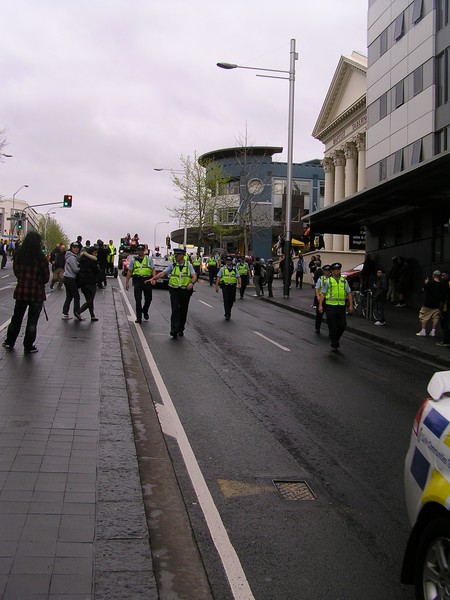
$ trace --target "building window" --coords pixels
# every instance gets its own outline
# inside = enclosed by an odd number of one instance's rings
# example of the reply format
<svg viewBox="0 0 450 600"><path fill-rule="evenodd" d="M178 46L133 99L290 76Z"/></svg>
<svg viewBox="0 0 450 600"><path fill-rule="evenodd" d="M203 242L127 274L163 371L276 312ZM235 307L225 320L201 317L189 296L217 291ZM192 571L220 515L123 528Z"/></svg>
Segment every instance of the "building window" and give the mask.
<svg viewBox="0 0 450 600"><path fill-rule="evenodd" d="M401 81L395 85L394 90L394 109L398 108L400 106L404 103L404 82L403 80Z"/></svg>
<svg viewBox="0 0 450 600"><path fill-rule="evenodd" d="M422 17L423 9L423 0L414 0L412 18L412 23L414 24L418 22Z"/></svg>
<svg viewBox="0 0 450 600"><path fill-rule="evenodd" d="M282 208L274 208L273 217L274 222L282 222Z"/></svg>
<svg viewBox="0 0 450 600"><path fill-rule="evenodd" d="M237 209L226 208L224 209L219 209L218 214L219 223L226 224L231 224L235 222L237 214Z"/></svg>
<svg viewBox="0 0 450 600"><path fill-rule="evenodd" d="M404 170L403 169L403 149L401 149L396 152L394 156L394 162L393 173L395 174L399 173Z"/></svg>
<svg viewBox="0 0 450 600"><path fill-rule="evenodd" d="M386 93L381 96L379 100L380 104L380 120L386 116L387 114L387 93Z"/></svg>
<svg viewBox="0 0 450 600"><path fill-rule="evenodd" d="M237 179L236 180L232 180L225 183L220 186L220 195L239 195L240 193L240 181L241 180Z"/></svg>
<svg viewBox="0 0 450 600"><path fill-rule="evenodd" d="M420 139L413 143L412 147L412 151L411 166L413 166L419 164L422 160L422 139Z"/></svg>
<svg viewBox="0 0 450 600"><path fill-rule="evenodd" d="M387 159L385 158L379 162L379 181L382 181L386 179L387 173Z"/></svg>
<svg viewBox="0 0 450 600"><path fill-rule="evenodd" d="M387 29L381 33L380 38L380 56L386 53L388 49L388 40Z"/></svg>
<svg viewBox="0 0 450 600"><path fill-rule="evenodd" d="M423 64L413 71L413 97L423 91Z"/></svg>
<svg viewBox="0 0 450 600"><path fill-rule="evenodd" d="M450 0L437 0L437 29L438 31L448 25L449 1Z"/></svg>
<svg viewBox="0 0 450 600"><path fill-rule="evenodd" d="M448 149L448 128L445 128L435 133L435 155L443 152Z"/></svg>
<svg viewBox="0 0 450 600"><path fill-rule="evenodd" d="M395 21L394 30L394 41L397 41L403 36L404 32L404 14L403 12L399 15L398 15Z"/></svg>

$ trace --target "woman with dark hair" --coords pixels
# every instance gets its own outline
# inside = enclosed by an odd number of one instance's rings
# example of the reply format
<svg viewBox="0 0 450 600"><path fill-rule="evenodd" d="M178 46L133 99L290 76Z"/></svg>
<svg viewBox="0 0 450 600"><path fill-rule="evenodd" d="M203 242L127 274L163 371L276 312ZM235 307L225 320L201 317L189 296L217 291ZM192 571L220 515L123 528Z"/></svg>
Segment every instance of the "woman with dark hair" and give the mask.
<svg viewBox="0 0 450 600"><path fill-rule="evenodd" d="M42 241L39 233L31 231L26 236L20 247L14 254L13 269L18 281L13 296L16 301L13 315L8 329L6 338L2 345L6 348L13 349L20 331L24 315L28 307L28 316L23 344L25 354L35 353L39 350L34 344L37 333L37 324L46 297L45 292L45 285L49 280L50 274L48 261L42 249Z"/></svg>
<svg viewBox="0 0 450 600"><path fill-rule="evenodd" d="M75 313L75 317L80 320L84 320L81 314L88 309L91 317L91 321L98 321L98 319L95 315L94 310L94 301L99 273L99 267L97 259L97 250L95 247L91 247L82 252L79 262L80 269L77 276L78 283L85 298L85 303L80 307L79 311Z"/></svg>

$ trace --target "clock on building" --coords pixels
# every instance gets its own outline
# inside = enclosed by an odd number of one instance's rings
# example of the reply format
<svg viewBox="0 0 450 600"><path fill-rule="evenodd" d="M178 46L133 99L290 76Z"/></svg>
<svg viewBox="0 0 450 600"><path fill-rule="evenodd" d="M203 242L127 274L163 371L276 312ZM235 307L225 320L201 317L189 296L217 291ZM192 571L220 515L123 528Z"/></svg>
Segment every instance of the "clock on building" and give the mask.
<svg viewBox="0 0 450 600"><path fill-rule="evenodd" d="M264 184L263 183L260 179L254 178L249 181L247 185L247 190L248 188L249 193L256 195L261 193L262 192L264 188Z"/></svg>

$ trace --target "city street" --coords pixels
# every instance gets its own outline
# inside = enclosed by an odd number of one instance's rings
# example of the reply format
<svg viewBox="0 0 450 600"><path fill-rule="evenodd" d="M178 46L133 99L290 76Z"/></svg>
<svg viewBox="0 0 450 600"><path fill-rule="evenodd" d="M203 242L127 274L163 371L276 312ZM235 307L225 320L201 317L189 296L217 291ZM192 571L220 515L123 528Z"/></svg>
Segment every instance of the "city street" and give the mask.
<svg viewBox="0 0 450 600"><path fill-rule="evenodd" d="M170 307L167 290L154 289L149 322L137 326L129 319L139 349L143 340L149 351L140 354L147 366L149 383L215 599L232 598L226 578L240 591L243 573L250 588L239 597L253 597L260 600L339 598L395 599L413 597L413 591L399 584L400 568L408 531L403 495L403 463L415 414L426 392L426 384L435 369L429 364L351 334L344 334L339 355L330 353L325 322L321 336L314 335L313 321L250 296L235 304L230 322L224 320L222 299L206 281L200 281L192 298L185 337L172 340L169 336ZM199 466L214 507L218 510L223 529L208 531L210 505L197 497L203 490L193 478L192 459ZM228 568L226 552L218 556L212 537L220 547L221 535L228 536L242 573L233 561ZM298 482L291 499L283 499L283 492L292 490L288 482ZM193 454L186 459L185 442L179 443L185 433ZM181 426L174 427L171 403ZM133 294L126 294L133 307Z"/></svg>

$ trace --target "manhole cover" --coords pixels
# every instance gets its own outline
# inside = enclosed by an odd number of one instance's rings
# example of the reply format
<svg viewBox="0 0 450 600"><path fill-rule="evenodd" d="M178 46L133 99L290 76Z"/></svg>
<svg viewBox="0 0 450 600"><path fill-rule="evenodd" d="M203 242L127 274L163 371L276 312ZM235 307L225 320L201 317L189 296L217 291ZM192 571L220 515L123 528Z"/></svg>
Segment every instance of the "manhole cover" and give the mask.
<svg viewBox="0 0 450 600"><path fill-rule="evenodd" d="M311 489L305 481L291 481L273 480L273 483L281 498L287 501L294 501L315 500L317 499Z"/></svg>

